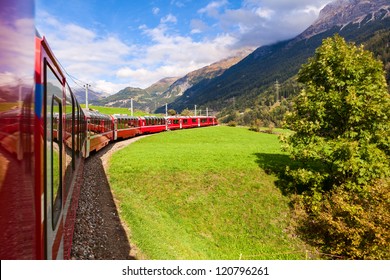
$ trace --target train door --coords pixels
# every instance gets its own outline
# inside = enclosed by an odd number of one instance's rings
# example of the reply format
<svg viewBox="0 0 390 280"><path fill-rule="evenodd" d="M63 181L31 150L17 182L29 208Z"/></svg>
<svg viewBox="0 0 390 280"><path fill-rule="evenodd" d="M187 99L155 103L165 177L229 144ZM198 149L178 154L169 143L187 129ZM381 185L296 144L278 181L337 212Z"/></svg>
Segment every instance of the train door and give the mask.
<svg viewBox="0 0 390 280"><path fill-rule="evenodd" d="M112 121L113 125L113 139L114 141L117 140L118 136L118 125L119 119L113 116L111 116Z"/></svg>
<svg viewBox="0 0 390 280"><path fill-rule="evenodd" d="M63 221L62 217L63 207L63 142L63 108L62 104L63 100L63 84L62 80L48 60L45 59L44 67L45 105L45 142L46 146L45 153L45 208L45 237L46 259L63 259Z"/></svg>

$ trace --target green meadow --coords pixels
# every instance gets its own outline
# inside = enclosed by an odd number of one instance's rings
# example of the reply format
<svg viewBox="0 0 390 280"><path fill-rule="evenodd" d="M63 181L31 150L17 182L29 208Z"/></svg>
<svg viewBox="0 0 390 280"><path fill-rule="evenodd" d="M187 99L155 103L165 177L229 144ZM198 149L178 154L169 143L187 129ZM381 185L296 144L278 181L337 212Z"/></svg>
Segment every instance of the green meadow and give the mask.
<svg viewBox="0 0 390 280"><path fill-rule="evenodd" d="M142 253L142 258L151 259L211 260L240 259L305 259L304 245L289 232L289 215L288 198L283 196L279 188L275 185L276 177L265 172L266 166L287 164L288 158L280 149L280 144L276 135L252 132L245 128L237 128L218 126L160 133L140 140L115 153L110 161L108 175L110 184L118 205L121 218L129 227L131 242L135 244Z"/></svg>

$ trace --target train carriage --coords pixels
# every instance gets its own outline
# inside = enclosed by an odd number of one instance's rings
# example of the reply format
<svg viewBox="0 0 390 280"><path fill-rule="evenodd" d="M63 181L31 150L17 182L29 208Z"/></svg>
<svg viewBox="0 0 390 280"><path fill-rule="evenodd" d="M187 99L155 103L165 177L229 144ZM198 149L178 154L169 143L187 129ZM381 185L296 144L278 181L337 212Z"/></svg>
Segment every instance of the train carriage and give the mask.
<svg viewBox="0 0 390 280"><path fill-rule="evenodd" d="M148 134L161 132L167 130L167 123L165 118L163 117L145 116L147 117L140 117L139 119L139 123L140 129L142 134Z"/></svg>
<svg viewBox="0 0 390 280"><path fill-rule="evenodd" d="M92 151L100 150L112 141L136 136L141 134L158 133L169 129L197 127L217 124L215 118L187 117L166 118L162 117L145 117L111 116L94 111L82 109L67 82L65 74L45 39L37 34L34 24L34 3L30 0L3 0L0 9L7 8L8 14L1 11L5 18L1 18L0 38L4 44L0 44L0 245L0 259L70 259L74 227L79 195L83 177L84 158L88 157ZM24 19L23 32L17 32L17 21ZM15 51L15 45L23 47L23 51Z"/></svg>
<svg viewBox="0 0 390 280"><path fill-rule="evenodd" d="M93 111L85 109L83 111L86 119L87 125L86 153L87 158L91 152L98 151L109 144L110 141L114 140L114 118L108 115L100 113L96 111Z"/></svg>
<svg viewBox="0 0 390 280"><path fill-rule="evenodd" d="M115 114L117 115L113 115L114 127L114 140L125 139L137 136L141 134L142 133L140 127L140 121L138 117L131 116L125 115L121 115Z"/></svg>
<svg viewBox="0 0 390 280"><path fill-rule="evenodd" d="M200 127L209 126L217 125L216 118L212 116L201 116L200 118L199 116L199 120L198 122Z"/></svg>
<svg viewBox="0 0 390 280"><path fill-rule="evenodd" d="M166 117L167 127L168 130L173 130L180 129L184 128L181 126L183 125L182 120L182 118L178 116L169 116L171 117Z"/></svg>
<svg viewBox="0 0 390 280"><path fill-rule="evenodd" d="M71 243L74 223L78 200L78 194L81 182L77 178L82 178L81 174L83 165L82 154L84 143L82 143L83 136L79 135L76 142L76 128L84 121L83 115L79 113L80 109L70 88L67 84L65 76L45 39L37 37L36 42L36 100L41 101L40 110L35 110L37 114L35 132L35 151L37 155L36 168L43 171L43 176L37 175L35 180L37 196L44 197L41 212L43 213L41 229L43 233L40 258L53 259L70 258ZM43 163L43 169L39 167Z"/></svg>
<svg viewBox="0 0 390 280"><path fill-rule="evenodd" d="M0 259L67 259L70 255L74 223L77 206L77 201L83 164L82 157L84 133L82 133L83 119L77 102L66 82L65 76L45 39L36 35L34 24L34 1L10 0L2 2L2 8L8 8L9 13L3 13L7 18L0 19L2 27L1 40L8 43L0 45L0 118L6 120L0 128ZM17 33L13 24L23 18L25 23L23 32ZM12 46L23 45L24 52L15 52ZM15 82L8 82L11 75Z"/></svg>

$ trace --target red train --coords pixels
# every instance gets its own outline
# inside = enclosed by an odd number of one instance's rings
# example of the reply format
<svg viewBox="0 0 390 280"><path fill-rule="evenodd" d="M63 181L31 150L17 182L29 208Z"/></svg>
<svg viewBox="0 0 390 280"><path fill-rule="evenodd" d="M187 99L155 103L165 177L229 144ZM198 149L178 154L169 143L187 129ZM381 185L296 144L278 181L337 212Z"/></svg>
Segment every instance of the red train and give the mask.
<svg viewBox="0 0 390 280"><path fill-rule="evenodd" d="M2 0L0 8L1 13L0 46L0 259L66 259L70 257L75 218L82 179L84 160L93 151L99 150L113 141L150 133L156 133L168 130L206 126L218 124L215 117L133 117L121 115L110 116L82 109L68 84L64 73L45 39L36 35L34 23L34 2L30 0Z"/></svg>
<svg viewBox="0 0 390 280"><path fill-rule="evenodd" d="M88 129L86 142L85 157L89 156L90 152L97 151L104 147L113 141L135 137L139 135L146 134L157 133L169 130L192 128L217 125L218 124L217 119L213 116L207 116L185 117L180 116L170 117L156 117L152 116L136 117L125 115L114 115L110 116L96 112L83 109L87 122Z"/></svg>

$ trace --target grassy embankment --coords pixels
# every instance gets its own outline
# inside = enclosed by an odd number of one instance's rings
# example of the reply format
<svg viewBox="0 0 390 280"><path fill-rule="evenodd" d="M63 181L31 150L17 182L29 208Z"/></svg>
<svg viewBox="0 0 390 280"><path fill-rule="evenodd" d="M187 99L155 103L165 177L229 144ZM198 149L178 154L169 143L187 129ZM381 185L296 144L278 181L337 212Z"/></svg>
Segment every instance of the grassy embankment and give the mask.
<svg viewBox="0 0 390 280"><path fill-rule="evenodd" d="M302 243L287 233L289 215L288 200L275 185L276 177L268 174L259 166L264 159L272 159L275 155L276 164L284 165L283 161L289 159L280 150L280 145L276 135L256 133L244 128L216 127L194 129L161 133L141 140L114 154L110 163L109 180L118 203L121 217L131 229L131 239L148 259L301 259L305 257Z"/></svg>

